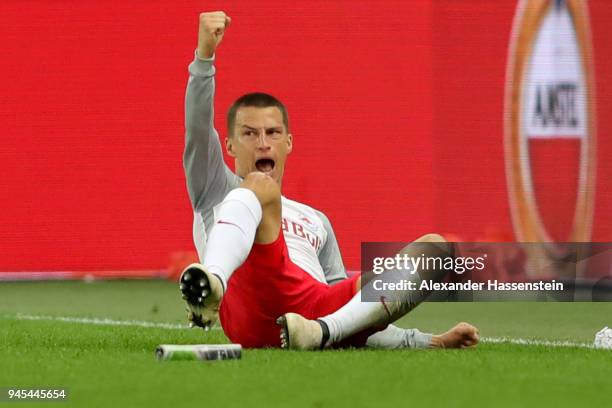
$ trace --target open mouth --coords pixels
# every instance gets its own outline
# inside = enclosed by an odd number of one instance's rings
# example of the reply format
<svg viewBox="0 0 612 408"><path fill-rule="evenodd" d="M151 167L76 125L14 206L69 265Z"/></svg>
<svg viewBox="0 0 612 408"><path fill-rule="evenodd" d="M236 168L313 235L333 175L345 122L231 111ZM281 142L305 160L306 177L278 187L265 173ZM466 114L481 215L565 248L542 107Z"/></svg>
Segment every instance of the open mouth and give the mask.
<svg viewBox="0 0 612 408"><path fill-rule="evenodd" d="M275 164L274 160L266 158L262 159L260 159L256 161L255 165L258 171L266 173L272 171L275 165Z"/></svg>

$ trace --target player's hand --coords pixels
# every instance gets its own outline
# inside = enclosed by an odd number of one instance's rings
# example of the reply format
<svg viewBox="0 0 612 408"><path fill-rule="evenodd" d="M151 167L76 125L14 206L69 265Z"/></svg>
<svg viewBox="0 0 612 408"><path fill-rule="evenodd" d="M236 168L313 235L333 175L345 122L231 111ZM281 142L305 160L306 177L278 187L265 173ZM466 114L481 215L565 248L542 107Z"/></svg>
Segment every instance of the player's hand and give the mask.
<svg viewBox="0 0 612 408"><path fill-rule="evenodd" d="M231 22L231 18L222 11L217 11L213 12L205 12L200 14L199 19L199 29L197 53L200 58L210 58L214 55L217 48L222 40L225 33Z"/></svg>

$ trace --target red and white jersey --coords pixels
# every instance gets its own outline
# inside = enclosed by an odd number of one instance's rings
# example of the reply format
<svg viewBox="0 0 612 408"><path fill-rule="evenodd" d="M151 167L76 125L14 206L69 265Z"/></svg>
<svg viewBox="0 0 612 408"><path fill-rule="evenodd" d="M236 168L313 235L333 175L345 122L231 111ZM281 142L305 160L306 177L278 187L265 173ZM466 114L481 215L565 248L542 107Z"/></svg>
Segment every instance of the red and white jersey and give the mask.
<svg viewBox="0 0 612 408"><path fill-rule="evenodd" d="M315 211L310 207L295 201L282 197L282 222L281 227L288 250L291 261L302 269L308 272L312 277L321 282L326 282L325 275L323 270L319 261L319 254L323 245L327 240L327 232L324 224Z"/></svg>
<svg viewBox="0 0 612 408"><path fill-rule="evenodd" d="M281 231L284 235L285 240L291 261L319 281L325 283L327 279L320 260L322 250L328 239L328 234L326 224L328 220L320 218L319 212L308 206L282 196L282 216ZM206 249L207 231L205 218L196 212L194 219L194 240L201 260ZM217 220L217 205L213 209L213 217L211 227Z"/></svg>

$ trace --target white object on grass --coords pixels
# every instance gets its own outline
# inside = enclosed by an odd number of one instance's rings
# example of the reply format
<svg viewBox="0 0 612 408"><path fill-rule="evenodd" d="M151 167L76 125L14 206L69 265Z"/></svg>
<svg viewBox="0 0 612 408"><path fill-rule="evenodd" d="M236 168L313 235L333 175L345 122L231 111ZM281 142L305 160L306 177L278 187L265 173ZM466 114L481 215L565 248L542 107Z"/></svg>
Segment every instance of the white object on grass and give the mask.
<svg viewBox="0 0 612 408"><path fill-rule="evenodd" d="M595 337L594 346L596 348L608 349L612 349L612 328L604 327L603 329L596 333Z"/></svg>

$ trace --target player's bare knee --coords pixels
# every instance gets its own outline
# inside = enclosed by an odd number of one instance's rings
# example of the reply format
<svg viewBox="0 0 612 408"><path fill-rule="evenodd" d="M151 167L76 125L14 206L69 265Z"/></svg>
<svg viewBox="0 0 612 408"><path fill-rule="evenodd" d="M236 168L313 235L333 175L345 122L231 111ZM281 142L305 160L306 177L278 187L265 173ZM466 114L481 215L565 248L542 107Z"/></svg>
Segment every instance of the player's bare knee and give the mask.
<svg viewBox="0 0 612 408"><path fill-rule="evenodd" d="M253 191L263 207L280 205L281 195L280 188L274 179L262 172L252 172L247 174L240 186L240 187L249 189Z"/></svg>
<svg viewBox="0 0 612 408"><path fill-rule="evenodd" d="M261 172L251 172L246 175L240 185L240 187L246 188L250 189L254 191L260 189L260 184L265 183L266 178L270 178L265 173Z"/></svg>
<svg viewBox="0 0 612 408"><path fill-rule="evenodd" d="M422 236L415 240L415 242L436 243L444 243L449 242L442 235L435 233L430 233Z"/></svg>
<svg viewBox="0 0 612 408"><path fill-rule="evenodd" d="M448 241L445 237L440 234L434 233L430 233L422 236L418 238L415 242L426 244L430 244L433 253L439 253L439 251L443 251L441 253L442 256L455 256L454 244Z"/></svg>

